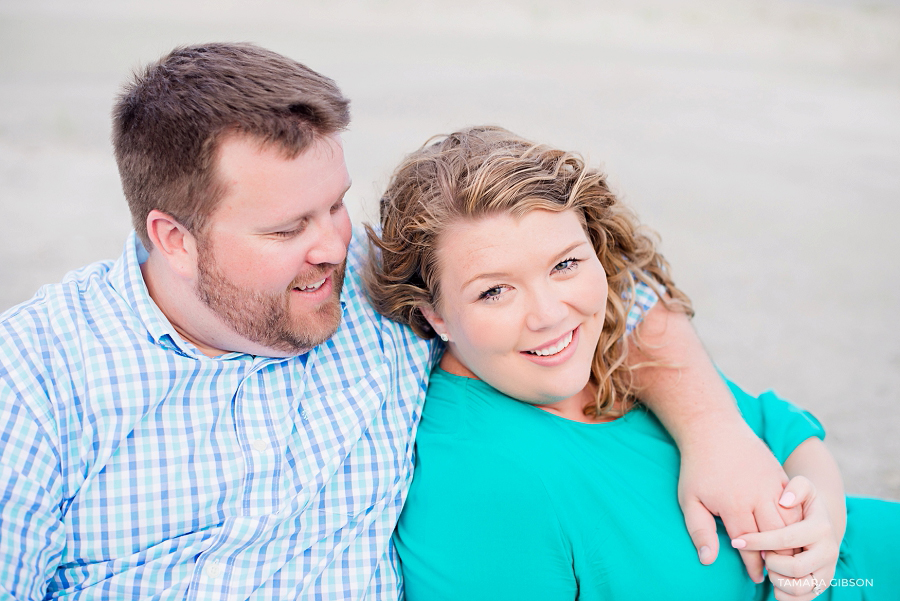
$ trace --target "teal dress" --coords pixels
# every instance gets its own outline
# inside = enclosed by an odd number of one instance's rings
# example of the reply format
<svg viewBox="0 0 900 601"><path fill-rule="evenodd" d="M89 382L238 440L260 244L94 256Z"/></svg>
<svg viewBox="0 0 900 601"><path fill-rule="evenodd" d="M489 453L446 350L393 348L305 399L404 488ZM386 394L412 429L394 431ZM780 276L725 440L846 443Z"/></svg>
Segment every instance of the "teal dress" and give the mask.
<svg viewBox="0 0 900 601"><path fill-rule="evenodd" d="M533 601L560 601L606 599L649 599L732 600L773 598L769 584L756 585L749 579L738 554L720 526L720 556L711 567L700 564L686 529L676 495L680 455L671 437L653 415L640 407L611 422L588 424L568 420L507 397L481 381L434 370L417 436L417 462L413 482L394 539L401 561L408 601ZM893 528L894 536L886 536L882 551L870 545L862 567L852 564L844 552L836 578L870 579L872 583L834 587L822 599L900 599L900 592L874 597L893 583L897 552L888 548L900 535L900 504L851 500L845 548L859 538L853 524L861 507L864 515L879 511L884 528ZM770 393L756 399L730 385L744 418L782 463L801 442L813 436L824 437L824 430L814 417Z"/></svg>

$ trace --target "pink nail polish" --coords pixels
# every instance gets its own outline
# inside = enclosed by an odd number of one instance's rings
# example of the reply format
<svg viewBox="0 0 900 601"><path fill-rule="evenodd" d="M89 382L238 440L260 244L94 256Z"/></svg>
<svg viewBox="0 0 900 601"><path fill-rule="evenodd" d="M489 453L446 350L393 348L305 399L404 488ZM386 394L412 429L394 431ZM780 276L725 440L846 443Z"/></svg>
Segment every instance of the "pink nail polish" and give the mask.
<svg viewBox="0 0 900 601"><path fill-rule="evenodd" d="M784 493L779 501L779 504L786 507L790 506L795 500L795 495L790 491Z"/></svg>
<svg viewBox="0 0 900 601"><path fill-rule="evenodd" d="M746 541L742 539L733 539L731 542L733 548L738 549L742 549L746 547Z"/></svg>

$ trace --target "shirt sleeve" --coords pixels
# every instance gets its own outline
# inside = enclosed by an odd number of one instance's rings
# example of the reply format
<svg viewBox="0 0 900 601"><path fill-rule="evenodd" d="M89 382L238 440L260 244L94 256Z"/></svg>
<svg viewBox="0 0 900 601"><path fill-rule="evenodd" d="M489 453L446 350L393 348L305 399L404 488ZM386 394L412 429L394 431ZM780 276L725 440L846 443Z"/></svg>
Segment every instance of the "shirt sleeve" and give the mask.
<svg viewBox="0 0 900 601"><path fill-rule="evenodd" d="M659 298L656 292L647 284L639 280L635 279L635 301L628 314L626 320L626 333L631 333L642 320L644 315L658 302ZM626 290L623 294L623 299L627 302L630 298L630 293Z"/></svg>
<svg viewBox="0 0 900 601"><path fill-rule="evenodd" d="M781 398L771 390L756 397L748 394L732 382L726 381L735 397L742 416L751 428L768 446L779 462L783 464L790 454L802 443L812 437L825 439L825 431L820 422L810 413Z"/></svg>
<svg viewBox="0 0 900 601"><path fill-rule="evenodd" d="M393 541L400 557L407 601L495 601L500 598L520 601L572 601L577 595L571 546L565 541L552 504L540 480L514 460L488 456L450 444L442 445L432 443L426 452L419 454L416 474Z"/></svg>
<svg viewBox="0 0 900 601"><path fill-rule="evenodd" d="M47 429L47 416L39 413L41 390L37 379L24 388L21 382L11 380L11 371L23 366L23 356L18 357L7 343L0 346L0 490L4 491L0 505L0 599L43 599L65 548L65 529L62 519L62 492L58 450L52 440L52 430Z"/></svg>

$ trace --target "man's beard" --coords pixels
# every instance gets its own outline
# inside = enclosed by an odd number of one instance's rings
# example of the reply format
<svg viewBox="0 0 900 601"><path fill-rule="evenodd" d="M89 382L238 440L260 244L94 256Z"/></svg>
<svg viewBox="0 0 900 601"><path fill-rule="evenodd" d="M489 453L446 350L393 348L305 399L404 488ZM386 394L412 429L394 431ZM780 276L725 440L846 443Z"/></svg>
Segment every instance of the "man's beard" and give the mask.
<svg viewBox="0 0 900 601"><path fill-rule="evenodd" d="M322 279L332 266L325 267L304 275L283 292L269 293L243 289L233 284L219 269L211 249L199 247L197 293L200 300L237 333L248 340L279 352L297 354L307 351L329 339L337 330L341 318L340 297L344 276L346 260L332 270L332 295L318 307L301 316L291 316L290 303L293 288L313 283Z"/></svg>

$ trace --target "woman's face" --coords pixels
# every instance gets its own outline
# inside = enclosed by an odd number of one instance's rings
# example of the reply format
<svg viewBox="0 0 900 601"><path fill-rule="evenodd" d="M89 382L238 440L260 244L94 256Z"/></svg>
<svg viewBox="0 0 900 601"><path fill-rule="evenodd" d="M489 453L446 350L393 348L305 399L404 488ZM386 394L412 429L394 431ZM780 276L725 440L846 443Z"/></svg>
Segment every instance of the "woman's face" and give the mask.
<svg viewBox="0 0 900 601"><path fill-rule="evenodd" d="M582 392L588 382L592 360L603 326L608 287L604 270L576 214L572 209L560 213L535 209L519 219L509 215L497 215L459 223L448 229L438 242L440 305L437 311L425 310L437 333L449 335L448 352L476 376L509 396L535 404L555 403Z"/></svg>

